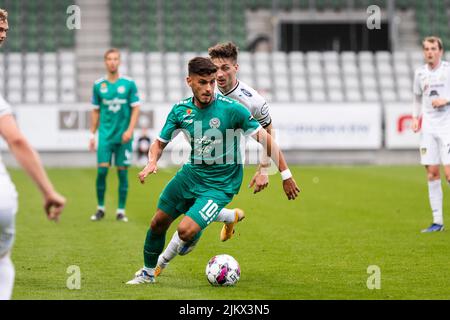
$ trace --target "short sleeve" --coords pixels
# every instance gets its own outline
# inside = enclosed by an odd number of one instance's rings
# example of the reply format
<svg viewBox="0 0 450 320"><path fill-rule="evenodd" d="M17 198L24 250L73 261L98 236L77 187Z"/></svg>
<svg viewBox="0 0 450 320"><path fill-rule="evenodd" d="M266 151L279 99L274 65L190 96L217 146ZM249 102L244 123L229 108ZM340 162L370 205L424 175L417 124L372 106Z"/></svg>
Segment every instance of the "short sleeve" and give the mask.
<svg viewBox="0 0 450 320"><path fill-rule="evenodd" d="M92 92L92 98L91 102L94 107L94 109L99 109L100 107L100 97L99 97L96 85L94 84Z"/></svg>
<svg viewBox="0 0 450 320"><path fill-rule="evenodd" d="M253 115L257 121L261 124L262 127L266 127L270 125L272 121L271 114L270 116L269 106L266 101L262 99L262 101L258 103L258 104L255 109L255 111Z"/></svg>
<svg viewBox="0 0 450 320"><path fill-rule="evenodd" d="M0 116L7 115L7 114L11 114L12 112L10 105L4 100L2 96L0 96Z"/></svg>
<svg viewBox="0 0 450 320"><path fill-rule="evenodd" d="M166 119L166 121L159 135L158 140L163 141L161 142L167 143L171 141L172 140L172 136L175 131L175 130L179 129L179 126L175 111L175 107L174 106L169 114Z"/></svg>
<svg viewBox="0 0 450 320"><path fill-rule="evenodd" d="M130 106L134 107L139 105L140 103L139 95L138 94L138 90L135 81L132 81L130 86L129 99Z"/></svg>
<svg viewBox="0 0 450 320"><path fill-rule="evenodd" d="M240 104L236 104L234 110L233 115L234 117L233 122L236 129L242 129L245 136L250 136L256 133L262 128L260 124L253 116L247 108Z"/></svg>

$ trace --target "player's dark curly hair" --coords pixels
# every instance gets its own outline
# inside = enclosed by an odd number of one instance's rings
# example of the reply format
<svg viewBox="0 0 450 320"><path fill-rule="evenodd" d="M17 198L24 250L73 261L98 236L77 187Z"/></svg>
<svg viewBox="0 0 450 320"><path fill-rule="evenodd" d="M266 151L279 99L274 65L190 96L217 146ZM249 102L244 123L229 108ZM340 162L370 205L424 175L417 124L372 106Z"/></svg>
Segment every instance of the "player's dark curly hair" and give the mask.
<svg viewBox="0 0 450 320"><path fill-rule="evenodd" d="M235 63L237 60L239 48L232 42L226 42L224 43L219 43L214 46L209 48L208 51L209 55L212 59L217 58L231 58Z"/></svg>
<svg viewBox="0 0 450 320"><path fill-rule="evenodd" d="M217 72L217 68L209 58L201 57L196 57L192 59L191 59L188 64L188 69L189 75L190 75L194 74L203 76L205 75L209 75L213 74Z"/></svg>

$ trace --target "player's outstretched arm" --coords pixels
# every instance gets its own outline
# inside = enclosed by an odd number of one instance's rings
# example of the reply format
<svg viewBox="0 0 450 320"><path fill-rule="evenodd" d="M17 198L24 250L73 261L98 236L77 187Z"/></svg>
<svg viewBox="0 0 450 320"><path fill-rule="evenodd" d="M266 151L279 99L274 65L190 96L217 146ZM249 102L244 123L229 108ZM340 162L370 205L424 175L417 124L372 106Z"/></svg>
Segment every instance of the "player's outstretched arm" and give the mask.
<svg viewBox="0 0 450 320"><path fill-rule="evenodd" d="M161 141L157 139L156 139L151 145L148 156L149 160L147 164L141 172L139 172L138 177L141 183L143 184L145 183L145 179L149 174L153 174L157 172L157 162L160 158L167 143Z"/></svg>
<svg viewBox="0 0 450 320"><path fill-rule="evenodd" d="M264 130L259 130L253 137L262 145L265 151L270 158L274 161L278 168L282 176L283 182L283 188L289 200L293 200L297 197L300 190L292 176L292 175L285 160L284 156L279 147L270 134L269 134Z"/></svg>
<svg viewBox="0 0 450 320"><path fill-rule="evenodd" d="M256 172L251 180L249 184L249 188L252 188L254 185L254 193L261 191L267 187L269 183L269 175L268 171L271 165L270 159L264 151L260 158L260 164L259 164ZM267 126L264 129L273 137L272 123Z"/></svg>
<svg viewBox="0 0 450 320"><path fill-rule="evenodd" d="M0 134L7 142L11 151L24 169L37 185L44 199L44 208L49 219L57 221L65 205L66 199L56 192L43 167L39 156L30 145L18 128L12 115L6 115L1 117L0 118Z"/></svg>

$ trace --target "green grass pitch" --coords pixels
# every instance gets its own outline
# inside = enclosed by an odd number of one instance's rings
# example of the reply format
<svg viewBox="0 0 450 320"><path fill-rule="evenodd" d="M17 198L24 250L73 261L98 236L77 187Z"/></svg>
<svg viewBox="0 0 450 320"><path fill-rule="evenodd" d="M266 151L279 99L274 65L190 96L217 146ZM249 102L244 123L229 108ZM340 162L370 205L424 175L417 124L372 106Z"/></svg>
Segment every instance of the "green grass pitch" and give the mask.
<svg viewBox="0 0 450 320"><path fill-rule="evenodd" d="M127 213L130 220L127 224L116 222L114 218L117 195L117 178L115 170L109 171L106 204L108 212L104 221L92 223L89 219L97 206L94 189L96 169L49 169L49 174L57 187L68 199L68 204L59 224L49 223L43 214L40 195L28 177L21 170L9 170L20 194L20 208L17 221L17 236L12 257L17 271L13 299L449 299L450 275L450 233L421 234L419 230L428 226L431 220L424 169L418 166L371 167L291 167L302 192L300 198L289 202L283 193L279 175L271 177L270 187L255 196L246 186L255 168L246 168L243 187L229 207L240 207L246 210L246 219L238 225L235 237L223 243L218 239L222 223L214 223L208 227L195 250L187 256L177 257L158 279L155 285L128 286L124 285L143 264L142 250L145 234L156 207L159 194L177 169L161 169L142 186L137 179L138 168L131 169ZM234 256L241 265L242 273L240 282L234 287L213 287L207 282L204 272L207 261L214 255L224 253ZM68 278L67 267L77 265L81 271L81 290L69 290L65 284ZM373 264L381 269L381 289L369 290L366 285L370 275L367 270ZM443 184L446 220L450 219L450 189ZM168 240L174 232L178 219L167 233Z"/></svg>

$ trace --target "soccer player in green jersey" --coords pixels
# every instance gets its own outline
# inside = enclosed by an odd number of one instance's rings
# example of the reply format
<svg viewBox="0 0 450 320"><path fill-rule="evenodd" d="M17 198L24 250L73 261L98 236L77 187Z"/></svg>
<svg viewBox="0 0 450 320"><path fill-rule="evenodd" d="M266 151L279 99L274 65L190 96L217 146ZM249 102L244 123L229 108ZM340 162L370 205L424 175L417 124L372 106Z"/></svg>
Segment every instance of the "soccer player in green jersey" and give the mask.
<svg viewBox="0 0 450 320"><path fill-rule="evenodd" d="M157 172L157 163L164 149L177 132L182 132L190 143L192 148L189 162L182 167L161 193L157 209L147 233L144 245L144 265L127 284L155 283L154 273L158 258L164 248L166 232L173 221L181 214L185 214L178 226L174 237L178 238L177 253L181 255L190 252L200 237L202 232L217 216L221 209L225 207L239 191L243 176L242 158L239 152L239 144L241 136L251 136L264 146L267 153L277 165L283 177L283 187L288 199L295 199L300 191L289 170L283 155L273 139L253 117L247 109L236 101L214 93L217 68L209 58L197 57L189 61L187 82L193 91L193 96L174 105L158 138L152 145L149 154L149 162L139 174L140 182L144 183L147 176Z"/></svg>
<svg viewBox="0 0 450 320"><path fill-rule="evenodd" d="M99 131L98 137L97 160L98 164L96 186L98 206L95 214L90 217L92 221L101 220L105 215L105 205L104 201L106 188L106 178L114 154L114 165L118 168L119 189L118 206L116 214L116 220L127 222L128 220L125 214L125 207L128 189L128 168L131 164L132 158L132 146L133 132L138 118L140 102L136 84L132 79L119 75L120 53L117 49L110 49L105 53L104 58L107 74L105 78L101 78L95 82L93 88L92 103L94 107L92 114L91 134L89 146L91 151L95 151L95 131Z"/></svg>

